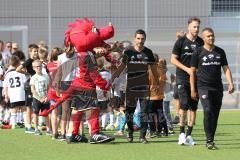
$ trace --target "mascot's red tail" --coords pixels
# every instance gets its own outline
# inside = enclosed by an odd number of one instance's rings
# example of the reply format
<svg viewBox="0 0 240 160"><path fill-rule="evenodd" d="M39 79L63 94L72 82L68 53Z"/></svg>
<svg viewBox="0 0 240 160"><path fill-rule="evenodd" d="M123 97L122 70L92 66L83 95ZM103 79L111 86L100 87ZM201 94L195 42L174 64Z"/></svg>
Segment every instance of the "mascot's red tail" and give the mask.
<svg viewBox="0 0 240 160"><path fill-rule="evenodd" d="M56 100L56 102L54 104L50 105L50 109L46 110L48 109L43 110L39 115L43 117L46 117L56 108L64 101L70 98L71 96L70 92L69 94L64 94L63 96Z"/></svg>

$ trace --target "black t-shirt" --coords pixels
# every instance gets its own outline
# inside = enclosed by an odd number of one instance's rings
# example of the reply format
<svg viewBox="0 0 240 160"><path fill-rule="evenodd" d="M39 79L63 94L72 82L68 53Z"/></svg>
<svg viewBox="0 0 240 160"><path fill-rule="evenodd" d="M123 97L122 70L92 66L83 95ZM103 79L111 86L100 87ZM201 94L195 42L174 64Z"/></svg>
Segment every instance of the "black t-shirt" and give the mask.
<svg viewBox="0 0 240 160"><path fill-rule="evenodd" d="M203 40L199 37L198 36L194 42L188 39L185 34L185 36L182 37L178 39L175 43L172 53L178 56L178 60L184 65L188 67L190 67L190 63L191 59L193 53L198 47L203 46L204 43ZM176 80L178 84L184 83L185 84L189 84L189 74L186 72L177 67L176 70Z"/></svg>
<svg viewBox="0 0 240 160"><path fill-rule="evenodd" d="M155 62L155 60L152 52L153 51L146 47L145 46L143 50L139 52L132 46L128 48L127 48L124 53L125 60L128 67L128 64L147 64ZM134 76L138 76L142 74L147 72L147 70L146 66L138 71L137 70L133 73L131 72L130 74L129 71L132 69L130 68L126 68L128 69L128 78ZM146 69L144 69L145 67Z"/></svg>
<svg viewBox="0 0 240 160"><path fill-rule="evenodd" d="M145 98L149 96L149 91L148 72L148 64L155 62L152 51L146 47L140 52L136 51L132 46L125 50L123 58L123 62L125 62L127 67L127 85L126 94L135 95L133 96L138 97Z"/></svg>
<svg viewBox="0 0 240 160"><path fill-rule="evenodd" d="M125 50L124 55L126 55L128 58L128 63L133 63L144 62L148 63L146 62L155 62L154 56L153 55L152 50L146 47L145 46L143 50L139 52L132 46L131 46Z"/></svg>
<svg viewBox="0 0 240 160"><path fill-rule="evenodd" d="M33 69L32 64L32 63L34 60L30 58L26 60L22 65L22 66L26 68L28 73L32 76L36 73Z"/></svg>
<svg viewBox="0 0 240 160"><path fill-rule="evenodd" d="M191 67L193 67L197 68L197 84L198 88L207 89L222 89L221 69L222 67L223 66L228 65L228 64L224 50L216 46L215 47L212 52L210 52L203 47L198 48L194 53L191 60Z"/></svg>

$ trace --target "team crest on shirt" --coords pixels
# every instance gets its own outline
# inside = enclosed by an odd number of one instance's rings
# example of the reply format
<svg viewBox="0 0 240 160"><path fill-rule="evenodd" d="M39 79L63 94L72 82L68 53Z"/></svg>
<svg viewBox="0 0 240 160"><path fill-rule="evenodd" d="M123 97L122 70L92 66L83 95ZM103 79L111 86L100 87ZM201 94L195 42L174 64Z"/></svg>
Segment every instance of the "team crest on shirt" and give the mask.
<svg viewBox="0 0 240 160"><path fill-rule="evenodd" d="M178 89L180 89L182 85L178 85Z"/></svg>
<svg viewBox="0 0 240 160"><path fill-rule="evenodd" d="M137 58L141 60L143 59L143 55L141 54L137 54Z"/></svg>
<svg viewBox="0 0 240 160"><path fill-rule="evenodd" d="M207 95L202 95L202 99L206 99L207 97Z"/></svg>
<svg viewBox="0 0 240 160"><path fill-rule="evenodd" d="M210 54L208 55L209 59L213 59L214 57L214 55L212 54Z"/></svg>
<svg viewBox="0 0 240 160"><path fill-rule="evenodd" d="M217 59L220 59L220 56L216 56Z"/></svg>
<svg viewBox="0 0 240 160"><path fill-rule="evenodd" d="M196 48L196 44L191 44L191 47L194 51Z"/></svg>

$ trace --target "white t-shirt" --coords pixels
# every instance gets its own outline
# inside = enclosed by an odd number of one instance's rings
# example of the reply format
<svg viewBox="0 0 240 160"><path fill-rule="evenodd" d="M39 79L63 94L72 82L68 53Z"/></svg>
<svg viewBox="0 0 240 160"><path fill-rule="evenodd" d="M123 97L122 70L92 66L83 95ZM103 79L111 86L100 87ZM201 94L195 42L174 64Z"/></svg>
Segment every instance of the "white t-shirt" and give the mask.
<svg viewBox="0 0 240 160"><path fill-rule="evenodd" d="M12 55L8 49L4 49L4 51L2 53L2 57L3 63L4 65L9 64L9 59L10 59Z"/></svg>
<svg viewBox="0 0 240 160"><path fill-rule="evenodd" d="M3 68L0 64L0 75L2 75L3 77L4 71L3 73ZM3 87L3 82L4 81L0 80L0 87Z"/></svg>
<svg viewBox="0 0 240 160"><path fill-rule="evenodd" d="M23 101L25 101L25 95L24 84L27 80L26 76L24 74L14 71L10 71L6 73L5 76L3 84L4 88L7 88L7 93L9 97L10 101L10 103L18 102Z"/></svg>
<svg viewBox="0 0 240 160"><path fill-rule="evenodd" d="M32 85L35 86L35 89L37 93L40 98L44 98L47 97L48 86L49 82L49 76L45 74L40 75L36 74L32 76L30 82L31 87ZM37 99L38 98L33 95L33 97Z"/></svg>
<svg viewBox="0 0 240 160"><path fill-rule="evenodd" d="M125 94L126 86L126 82L127 76L126 72L122 72L119 76L119 77L115 79L113 83L114 87L114 96L122 97L121 96L120 91L123 91Z"/></svg>
<svg viewBox="0 0 240 160"><path fill-rule="evenodd" d="M165 86L164 95L165 96L164 101L171 101L173 98L173 85L171 81L172 72L171 74L168 70L166 73L166 78L167 78Z"/></svg>
<svg viewBox="0 0 240 160"><path fill-rule="evenodd" d="M97 85L96 87L97 97L98 101L104 101L108 100L110 95L109 94L111 93L108 92L106 97L104 97L104 93L102 89L100 89ZM111 79L111 73L108 71L102 71L100 72L99 72L103 79L107 80L105 81L110 81Z"/></svg>
<svg viewBox="0 0 240 160"><path fill-rule="evenodd" d="M71 58L68 58L66 55L66 53L64 53L60 55L59 54L58 59L59 65L61 65L63 74L62 74L63 76L61 80L62 81L72 81L75 76L79 76L79 68L77 58L76 52Z"/></svg>

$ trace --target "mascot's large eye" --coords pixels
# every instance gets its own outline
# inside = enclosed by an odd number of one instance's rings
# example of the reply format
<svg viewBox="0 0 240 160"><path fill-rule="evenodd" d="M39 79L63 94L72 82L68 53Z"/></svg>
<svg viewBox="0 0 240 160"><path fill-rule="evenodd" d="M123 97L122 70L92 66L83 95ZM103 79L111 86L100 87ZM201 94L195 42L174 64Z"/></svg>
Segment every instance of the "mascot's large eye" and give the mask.
<svg viewBox="0 0 240 160"><path fill-rule="evenodd" d="M99 34L99 30L94 26L92 28L92 32L98 34Z"/></svg>

